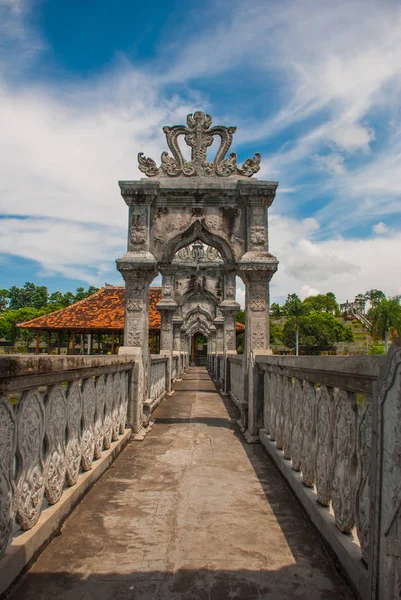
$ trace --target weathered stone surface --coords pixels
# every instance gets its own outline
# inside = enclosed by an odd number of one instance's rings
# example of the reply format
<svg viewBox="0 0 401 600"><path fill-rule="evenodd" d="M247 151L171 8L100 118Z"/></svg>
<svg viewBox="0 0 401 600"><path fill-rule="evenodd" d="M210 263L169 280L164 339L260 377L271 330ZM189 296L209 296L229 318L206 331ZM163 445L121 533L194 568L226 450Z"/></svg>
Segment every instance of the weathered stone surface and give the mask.
<svg viewBox="0 0 401 600"><path fill-rule="evenodd" d="M119 456L112 467L90 491L64 525L61 535L53 540L11 596L11 600L34 598L66 600L70 598L99 599L131 598L140 599L246 599L267 598L277 600L294 598L313 600L345 598L350 600L353 596L338 574L297 504L260 446L247 446L238 435L235 422L237 413L228 400L222 401L204 370L192 369L177 386L177 392L157 409L155 427L141 444L131 443Z"/></svg>

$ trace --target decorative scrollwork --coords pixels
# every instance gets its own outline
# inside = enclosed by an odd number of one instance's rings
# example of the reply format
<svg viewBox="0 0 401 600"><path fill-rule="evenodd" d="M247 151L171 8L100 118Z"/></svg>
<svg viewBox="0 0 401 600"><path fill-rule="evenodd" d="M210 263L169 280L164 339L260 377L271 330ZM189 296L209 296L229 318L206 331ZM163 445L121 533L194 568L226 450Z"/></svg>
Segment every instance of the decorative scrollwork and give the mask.
<svg viewBox="0 0 401 600"><path fill-rule="evenodd" d="M115 373L113 377L113 399L112 422L112 440L114 441L118 440L119 435L120 431L120 414L121 392L120 373Z"/></svg>
<svg viewBox="0 0 401 600"><path fill-rule="evenodd" d="M320 389L319 398L317 404L316 429L315 477L317 492L317 501L325 507L329 504L331 497L332 471L332 449L333 427L333 417L335 401L333 388L322 385Z"/></svg>
<svg viewBox="0 0 401 600"><path fill-rule="evenodd" d="M106 378L105 391L105 407L104 426L103 430L104 434L104 448L109 449L111 445L113 430L113 375L109 374Z"/></svg>
<svg viewBox="0 0 401 600"><path fill-rule="evenodd" d="M16 489L16 518L22 529L27 530L33 527L39 519L45 486L42 451L45 428L45 410L42 395L36 388L22 394L17 410L17 447L18 471Z"/></svg>
<svg viewBox="0 0 401 600"><path fill-rule="evenodd" d="M13 495L15 486L13 476L14 459L16 447L16 422L13 408L6 395L0 398L0 557L5 553L9 539L11 535L14 518L14 508Z"/></svg>
<svg viewBox="0 0 401 600"><path fill-rule="evenodd" d="M74 485L77 481L79 474L82 450L81 447L81 430L82 408L82 401L79 383L75 380L67 387L67 404L68 408L67 427L66 463L66 477L67 481L70 486Z"/></svg>
<svg viewBox="0 0 401 600"><path fill-rule="evenodd" d="M82 431L82 443L81 441L82 453L81 462L84 470L87 471L91 469L94 455L95 442L94 433L95 404L96 398L95 389L93 379L89 378L84 380L82 388L82 420L83 424Z"/></svg>
<svg viewBox="0 0 401 600"><path fill-rule="evenodd" d="M291 452L292 466L293 470L298 471L301 469L302 453L303 429L303 384L301 380L295 379L293 387L291 402L292 423L291 432Z"/></svg>
<svg viewBox="0 0 401 600"><path fill-rule="evenodd" d="M123 371L120 376L120 403L119 424L119 428L120 434L123 434L125 429L127 418L128 396L128 386L129 380L128 382L129 375L128 371Z"/></svg>
<svg viewBox="0 0 401 600"><path fill-rule="evenodd" d="M64 391L60 384L49 387L45 400L46 422L45 437L47 448L44 471L45 481L45 494L47 499L50 504L54 504L58 502L62 495L66 474L66 462L65 435L67 423L67 403Z"/></svg>
<svg viewBox="0 0 401 600"><path fill-rule="evenodd" d="M105 405L106 399L105 384L104 377L102 374L101 376L97 377L95 382L96 398L95 414L94 433L94 455L96 459L100 459L103 450L104 432Z"/></svg>
<svg viewBox="0 0 401 600"><path fill-rule="evenodd" d="M187 126L179 125L170 127L166 126L162 128L166 136L167 144L173 156L164 151L161 156L161 164L159 169L153 159L145 157L143 153L138 154L139 170L149 177L162 176L168 176L172 177L183 176L189 177L196 176L203 176L208 177L213 176L228 177L233 175L250 177L260 169L260 154L256 153L254 157L246 160L240 169L237 164L237 155L232 153L227 157L227 153L230 148L236 127L215 126L211 128L212 120L211 116L199 111L187 116ZM220 137L220 144L213 162L207 162L207 148L212 145L214 136ZM184 136L184 140L191 149L191 161L185 159L179 146L178 140L179 136Z"/></svg>
<svg viewBox="0 0 401 600"><path fill-rule="evenodd" d="M315 480L315 451L316 429L316 402L317 402L315 385L311 382L305 380L303 394L303 412L302 454L301 463L303 484L307 487L312 487Z"/></svg>

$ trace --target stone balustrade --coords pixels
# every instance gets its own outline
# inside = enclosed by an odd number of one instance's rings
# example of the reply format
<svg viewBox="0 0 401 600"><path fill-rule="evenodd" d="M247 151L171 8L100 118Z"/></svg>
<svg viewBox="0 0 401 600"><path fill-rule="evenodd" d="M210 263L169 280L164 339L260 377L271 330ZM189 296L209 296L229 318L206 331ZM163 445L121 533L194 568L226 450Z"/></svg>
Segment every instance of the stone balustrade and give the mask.
<svg viewBox="0 0 401 600"><path fill-rule="evenodd" d="M228 387L230 396L240 412L241 416L241 422L246 422L247 406L245 400L244 377L243 357L240 355L232 355L227 357L228 365Z"/></svg>
<svg viewBox="0 0 401 600"><path fill-rule="evenodd" d="M253 381L258 383L252 391L248 429L254 435L258 431L260 441L280 470L299 499L308 515L333 551L361 598L395 599L401 597L401 462L399 449L401 445L401 348L398 340L387 357L294 357L256 356ZM231 394L235 402L241 392L239 363L230 358L230 382ZM386 542L383 521L383 513L393 529L394 541L389 549ZM387 421L383 417L383 404L387 401ZM386 447L386 438L392 440Z"/></svg>
<svg viewBox="0 0 401 600"><path fill-rule="evenodd" d="M168 357L158 356L151 356L149 371L148 385L149 389L148 395L149 399L144 405L144 409L150 414L154 409L163 399L167 393L168 369Z"/></svg>
<svg viewBox="0 0 401 600"><path fill-rule="evenodd" d="M45 506L54 505L60 501L65 490L72 486L79 486L80 474L91 470L94 461L98 460L124 433L131 414L130 397L132 393L134 360L123 357L15 357L0 357L0 556L5 553L13 531L17 529L29 530L36 525Z"/></svg>

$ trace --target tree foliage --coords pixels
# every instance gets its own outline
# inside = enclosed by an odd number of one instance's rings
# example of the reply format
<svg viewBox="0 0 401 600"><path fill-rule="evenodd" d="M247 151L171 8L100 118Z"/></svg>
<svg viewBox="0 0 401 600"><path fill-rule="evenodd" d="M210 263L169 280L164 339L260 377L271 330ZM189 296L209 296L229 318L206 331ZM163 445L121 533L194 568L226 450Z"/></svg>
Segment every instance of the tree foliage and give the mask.
<svg viewBox="0 0 401 600"><path fill-rule="evenodd" d="M395 330L397 333L401 333L401 306L399 297L395 297L388 299L384 298L369 311L369 318L372 323L372 334L377 338L385 341L385 349L388 350L388 335L391 330Z"/></svg>
<svg viewBox="0 0 401 600"><path fill-rule="evenodd" d="M333 314L322 312L313 311L298 318L299 336L299 345L302 351L311 354L315 354L321 351L333 349L338 341L353 341L353 333L351 328L338 321ZM295 345L296 337L296 316L291 316L284 325L282 339L284 344L292 349Z"/></svg>
<svg viewBox="0 0 401 600"><path fill-rule="evenodd" d="M336 300L334 293L330 292L326 294L319 294L305 298L303 303L305 307L307 307L308 311L314 311L330 313L335 315L339 314L339 306Z"/></svg>

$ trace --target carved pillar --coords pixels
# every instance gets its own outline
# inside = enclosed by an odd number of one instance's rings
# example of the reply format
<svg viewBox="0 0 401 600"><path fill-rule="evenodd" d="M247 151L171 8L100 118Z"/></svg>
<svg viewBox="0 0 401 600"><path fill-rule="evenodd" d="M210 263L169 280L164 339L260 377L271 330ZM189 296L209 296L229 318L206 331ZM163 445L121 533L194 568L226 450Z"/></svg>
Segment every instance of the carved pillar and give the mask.
<svg viewBox="0 0 401 600"><path fill-rule="evenodd" d="M220 364L219 357L224 357L224 318L221 314L213 320L213 322L216 328L216 347L215 362L216 366L215 379L219 382L222 387L223 384L223 368L219 369L218 366Z"/></svg>
<svg viewBox="0 0 401 600"><path fill-rule="evenodd" d="M183 371L184 373L188 365L188 358L187 329L185 326L181 326L180 331L180 344L181 352L184 356Z"/></svg>
<svg viewBox="0 0 401 600"><path fill-rule="evenodd" d="M216 328L213 324L209 328L208 348L209 358L209 367L211 375L214 379L215 376L215 368L216 346Z"/></svg>
<svg viewBox="0 0 401 600"><path fill-rule="evenodd" d="M169 357L168 366L167 394L172 393L172 366L173 344L173 317L178 305L173 299L174 283L174 269L168 266L164 266L159 269L162 273L162 300L157 304L157 308L161 316L161 331L160 354Z"/></svg>
<svg viewBox="0 0 401 600"><path fill-rule="evenodd" d="M182 317L178 315L174 315L172 320L173 322L173 355L176 355L178 358L178 371L176 377L178 380L179 375L182 371L181 358L181 327L184 321Z"/></svg>
<svg viewBox="0 0 401 600"><path fill-rule="evenodd" d="M219 305L224 318L224 336L223 340L224 362L224 382L223 391L226 395L229 393L228 362L228 355L237 354L236 347L236 315L241 306L233 300L225 300Z"/></svg>
<svg viewBox="0 0 401 600"><path fill-rule="evenodd" d="M157 262L154 256L149 251L149 221L150 207L156 195L158 183L149 185L145 191L140 190L130 182L120 182L121 193L129 209L128 237L127 252L116 261L118 269L124 278L126 286L125 307L124 346L119 347L119 354L128 354L136 357L136 364L133 375L128 411L131 420L130 424L135 432L141 428L143 420L143 402L147 399L149 354L148 341L149 320L148 316L149 302L149 285L157 274Z"/></svg>

